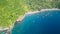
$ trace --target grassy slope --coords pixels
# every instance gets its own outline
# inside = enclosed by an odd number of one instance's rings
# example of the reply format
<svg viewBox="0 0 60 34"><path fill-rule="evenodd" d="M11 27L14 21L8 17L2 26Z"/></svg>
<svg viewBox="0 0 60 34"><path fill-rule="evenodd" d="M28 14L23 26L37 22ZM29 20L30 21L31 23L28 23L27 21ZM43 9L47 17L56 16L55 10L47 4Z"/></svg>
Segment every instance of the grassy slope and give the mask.
<svg viewBox="0 0 60 34"><path fill-rule="evenodd" d="M8 27L13 26L14 23L19 16L20 18L20 15L23 15L26 11L33 10L39 10L45 8L55 8L58 4L59 6L57 7L60 7L58 0L57 1L55 0L52 1L48 0L0 0L0 27ZM57 4L56 5L56 3L57 3Z"/></svg>
<svg viewBox="0 0 60 34"><path fill-rule="evenodd" d="M1 26L4 27L9 27L10 25L14 25L13 24L20 15L23 15L27 10L28 12L28 8L29 9L27 4L22 0L0 0L0 28Z"/></svg>

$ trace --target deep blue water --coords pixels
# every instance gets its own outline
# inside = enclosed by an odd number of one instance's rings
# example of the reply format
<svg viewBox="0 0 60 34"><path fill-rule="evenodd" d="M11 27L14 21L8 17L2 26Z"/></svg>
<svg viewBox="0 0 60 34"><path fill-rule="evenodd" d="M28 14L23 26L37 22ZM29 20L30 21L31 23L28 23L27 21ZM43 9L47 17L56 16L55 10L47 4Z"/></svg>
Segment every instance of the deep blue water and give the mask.
<svg viewBox="0 0 60 34"><path fill-rule="evenodd" d="M22 21L19 23L16 21L14 26L12 30L12 34L60 34L60 10L49 10L51 11L47 11L33 14L27 14L23 20L24 21Z"/></svg>

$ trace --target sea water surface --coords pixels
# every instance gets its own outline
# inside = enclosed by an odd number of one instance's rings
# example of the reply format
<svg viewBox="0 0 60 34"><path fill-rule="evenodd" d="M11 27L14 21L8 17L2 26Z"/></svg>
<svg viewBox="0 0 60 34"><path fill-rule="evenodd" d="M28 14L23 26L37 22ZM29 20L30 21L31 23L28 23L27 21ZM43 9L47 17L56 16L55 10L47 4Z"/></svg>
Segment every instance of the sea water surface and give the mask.
<svg viewBox="0 0 60 34"><path fill-rule="evenodd" d="M12 34L60 34L60 10L48 10L46 11L40 12L32 14L27 14L24 19L20 22L18 22L16 21L14 26L12 30Z"/></svg>

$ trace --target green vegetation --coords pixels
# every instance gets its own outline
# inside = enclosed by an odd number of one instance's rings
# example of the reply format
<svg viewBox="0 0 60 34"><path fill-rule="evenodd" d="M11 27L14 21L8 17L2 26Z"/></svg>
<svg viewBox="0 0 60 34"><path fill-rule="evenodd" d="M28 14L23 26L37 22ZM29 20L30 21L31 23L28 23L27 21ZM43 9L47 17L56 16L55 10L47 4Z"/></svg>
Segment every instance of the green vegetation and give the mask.
<svg viewBox="0 0 60 34"><path fill-rule="evenodd" d="M0 27L8 27L13 26L13 25L16 20L20 15L24 15L26 12L32 10L30 11L34 10L38 10L48 8L60 8L60 3L59 5L60 1L60 0L0 0Z"/></svg>

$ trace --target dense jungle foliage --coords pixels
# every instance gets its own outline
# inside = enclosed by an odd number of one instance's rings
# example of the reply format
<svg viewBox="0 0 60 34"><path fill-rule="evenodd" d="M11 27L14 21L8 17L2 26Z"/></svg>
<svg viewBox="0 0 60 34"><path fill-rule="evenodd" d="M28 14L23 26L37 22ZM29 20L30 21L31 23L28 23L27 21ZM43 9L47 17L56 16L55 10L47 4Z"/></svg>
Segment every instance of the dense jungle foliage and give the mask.
<svg viewBox="0 0 60 34"><path fill-rule="evenodd" d="M39 10L43 9L47 9L51 8L49 9L54 8L60 8L60 0L0 0L0 27L9 27L13 26L14 23L18 17L25 14L26 12L31 11Z"/></svg>

